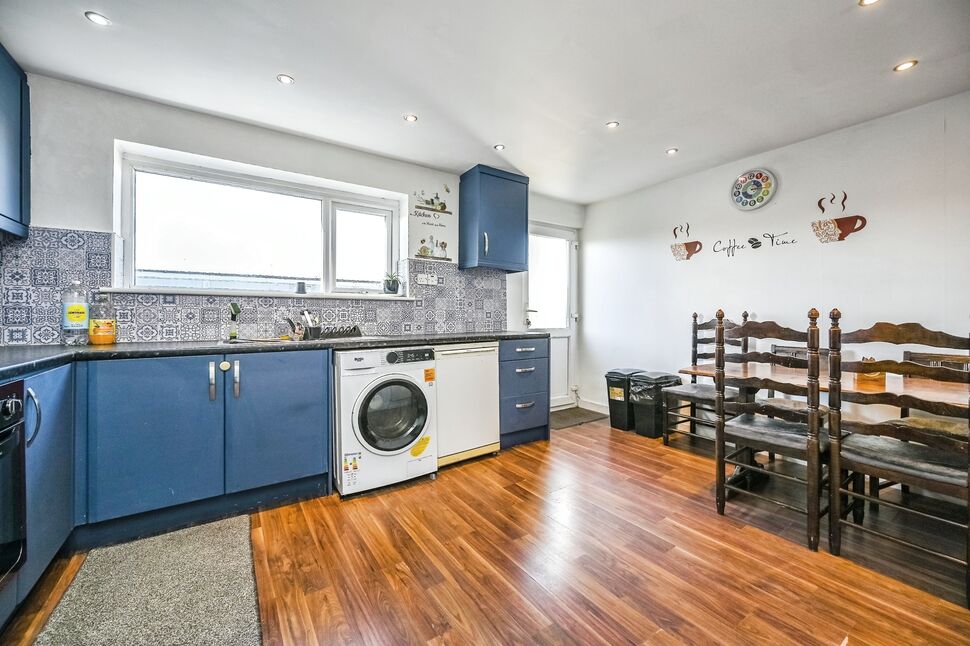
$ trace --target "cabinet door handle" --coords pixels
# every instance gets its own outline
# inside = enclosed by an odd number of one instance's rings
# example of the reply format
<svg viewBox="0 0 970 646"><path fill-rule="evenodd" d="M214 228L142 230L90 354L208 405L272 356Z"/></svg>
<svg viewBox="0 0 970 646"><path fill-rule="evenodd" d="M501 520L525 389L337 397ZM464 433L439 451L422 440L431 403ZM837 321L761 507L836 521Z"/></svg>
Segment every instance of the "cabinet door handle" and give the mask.
<svg viewBox="0 0 970 646"><path fill-rule="evenodd" d="M518 409L525 409L533 407L535 404L534 400L531 402L523 403L519 403L515 404L515 408Z"/></svg>
<svg viewBox="0 0 970 646"><path fill-rule="evenodd" d="M484 240L484 255L487 256L489 252L489 237L487 232L483 232Z"/></svg>
<svg viewBox="0 0 970 646"><path fill-rule="evenodd" d="M36 414L36 418L33 432L26 442L26 446L29 447L35 440L40 432L42 420L42 411L38 396L32 388L27 388L26 391L27 396L33 404Z"/></svg>
<svg viewBox="0 0 970 646"><path fill-rule="evenodd" d="M534 347L519 347L514 350L517 352L533 352L537 349Z"/></svg>
<svg viewBox="0 0 970 646"><path fill-rule="evenodd" d="M524 368L516 368L515 371L517 373L528 373L536 371L536 367L532 366L534 367Z"/></svg>
<svg viewBox="0 0 970 646"><path fill-rule="evenodd" d="M209 399L212 401L216 400L216 366L214 361L210 361L208 365L209 379Z"/></svg>
<svg viewBox="0 0 970 646"><path fill-rule="evenodd" d="M235 398L239 398L240 394L241 385L240 380L240 361L236 359L233 363L233 393Z"/></svg>

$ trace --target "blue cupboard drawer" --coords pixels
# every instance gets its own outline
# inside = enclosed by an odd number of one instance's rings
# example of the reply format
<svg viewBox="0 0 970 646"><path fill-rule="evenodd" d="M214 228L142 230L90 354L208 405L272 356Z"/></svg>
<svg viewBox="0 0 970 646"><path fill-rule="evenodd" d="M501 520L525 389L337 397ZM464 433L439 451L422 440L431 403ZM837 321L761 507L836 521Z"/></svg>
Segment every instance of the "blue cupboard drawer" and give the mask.
<svg viewBox="0 0 970 646"><path fill-rule="evenodd" d="M519 396L505 397L501 398L500 409L500 433L505 434L548 425L549 417L549 396L547 392Z"/></svg>
<svg viewBox="0 0 970 646"><path fill-rule="evenodd" d="M522 395L533 393L549 392L549 358L544 358L500 362L500 393L502 397Z"/></svg>
<svg viewBox="0 0 970 646"><path fill-rule="evenodd" d="M508 361L535 358L543 358L549 356L549 338L541 338L539 339L524 339L505 341L500 342L500 350L499 357L500 361Z"/></svg>

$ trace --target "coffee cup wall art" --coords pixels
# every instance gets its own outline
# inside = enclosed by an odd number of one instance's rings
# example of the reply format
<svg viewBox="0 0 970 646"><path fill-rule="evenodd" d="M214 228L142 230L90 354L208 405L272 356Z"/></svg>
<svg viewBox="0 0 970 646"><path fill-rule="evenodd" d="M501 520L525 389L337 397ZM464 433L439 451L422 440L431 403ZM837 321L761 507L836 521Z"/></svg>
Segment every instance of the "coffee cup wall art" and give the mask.
<svg viewBox="0 0 970 646"><path fill-rule="evenodd" d="M684 242L676 242L671 245L671 252L676 261L683 261L688 260L703 249L703 244L699 241L686 241ZM690 223L678 224L673 228L672 232L675 239L690 237Z"/></svg>
<svg viewBox="0 0 970 646"><path fill-rule="evenodd" d="M866 227L868 221L864 216L857 214L843 215L813 221L811 225L813 232L821 243L829 243L843 241L849 236L860 231ZM838 203L837 197L834 193L829 196L824 196L818 200L817 207L824 214L834 211L837 204L841 207L841 213L845 213L847 194L844 190ZM825 204L829 205L827 209Z"/></svg>
<svg viewBox="0 0 970 646"><path fill-rule="evenodd" d="M671 250L675 259L679 261L688 260L697 253L702 250L703 246L700 241L689 241L682 243L675 243L671 245Z"/></svg>

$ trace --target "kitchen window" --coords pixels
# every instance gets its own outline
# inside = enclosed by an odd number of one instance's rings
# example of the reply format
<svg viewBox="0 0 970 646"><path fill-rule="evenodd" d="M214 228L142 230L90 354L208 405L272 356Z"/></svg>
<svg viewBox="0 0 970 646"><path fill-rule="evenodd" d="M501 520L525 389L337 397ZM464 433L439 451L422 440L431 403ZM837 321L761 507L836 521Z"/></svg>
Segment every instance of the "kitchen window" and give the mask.
<svg viewBox="0 0 970 646"><path fill-rule="evenodd" d="M159 290L295 294L382 293L385 274L394 272L398 262L400 201L245 174L126 155L122 163L121 213L120 232L122 261L116 269L115 288L150 291Z"/></svg>

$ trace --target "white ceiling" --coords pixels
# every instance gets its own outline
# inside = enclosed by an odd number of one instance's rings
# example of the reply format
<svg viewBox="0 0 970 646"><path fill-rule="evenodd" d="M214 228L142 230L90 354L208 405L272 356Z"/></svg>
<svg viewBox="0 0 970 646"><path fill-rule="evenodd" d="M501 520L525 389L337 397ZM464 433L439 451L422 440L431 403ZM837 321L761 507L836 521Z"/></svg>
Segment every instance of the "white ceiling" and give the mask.
<svg viewBox="0 0 970 646"><path fill-rule="evenodd" d="M584 204L970 89L970 0L885 0L863 9L853 0L328 0L0 0L0 41L28 69L277 128L459 173L480 162L524 172L540 192ZM101 12L114 22L110 28L98 28L81 16L88 9ZM909 73L894 74L890 67L910 57L921 63ZM282 71L298 81L288 88L275 80ZM401 119L409 111L421 116L412 126ZM682 152L669 159L663 151L676 145ZM622 123L615 131L603 127L612 118ZM491 148L499 141L508 147L500 154Z"/></svg>

